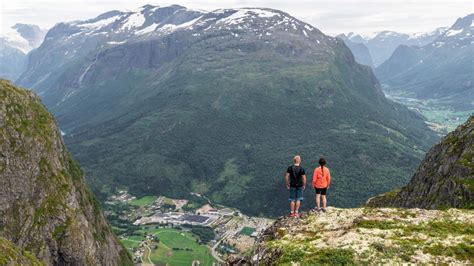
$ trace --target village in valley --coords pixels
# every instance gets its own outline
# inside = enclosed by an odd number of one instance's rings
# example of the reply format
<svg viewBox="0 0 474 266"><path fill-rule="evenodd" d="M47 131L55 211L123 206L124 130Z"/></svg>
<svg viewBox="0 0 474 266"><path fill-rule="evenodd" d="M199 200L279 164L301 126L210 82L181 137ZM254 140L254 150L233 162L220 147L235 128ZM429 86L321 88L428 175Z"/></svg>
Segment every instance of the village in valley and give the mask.
<svg viewBox="0 0 474 266"><path fill-rule="evenodd" d="M137 198L125 190L119 190L117 194L111 196L105 204L105 215L124 246L133 254L134 262L149 265L216 265L223 262L230 256L250 254L255 247L259 234L274 221L268 219L248 216L235 209L215 204L205 197L195 193L191 193L188 199L173 199L162 196L148 196Z"/></svg>

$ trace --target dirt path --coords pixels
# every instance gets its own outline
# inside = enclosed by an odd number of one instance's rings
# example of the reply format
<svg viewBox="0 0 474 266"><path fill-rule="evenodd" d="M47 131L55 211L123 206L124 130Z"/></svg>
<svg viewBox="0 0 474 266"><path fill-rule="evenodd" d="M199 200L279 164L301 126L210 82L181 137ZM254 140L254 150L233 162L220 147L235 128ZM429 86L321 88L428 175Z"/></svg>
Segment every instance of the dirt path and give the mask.
<svg viewBox="0 0 474 266"><path fill-rule="evenodd" d="M151 256L150 258L151 252L151 248L147 245L149 244L144 244L144 247L149 250L148 251L147 255L145 259L149 261L148 262L150 265L154 265L152 261L151 260Z"/></svg>

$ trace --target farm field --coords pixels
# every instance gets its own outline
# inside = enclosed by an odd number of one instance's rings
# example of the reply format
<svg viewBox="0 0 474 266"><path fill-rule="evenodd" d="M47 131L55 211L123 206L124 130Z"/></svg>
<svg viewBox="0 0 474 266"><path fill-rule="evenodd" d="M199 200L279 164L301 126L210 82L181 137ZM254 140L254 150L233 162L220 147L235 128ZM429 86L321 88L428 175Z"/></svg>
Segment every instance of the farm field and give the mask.
<svg viewBox="0 0 474 266"><path fill-rule="evenodd" d="M145 239L145 234L153 234L159 241L157 245L155 241L149 241L149 244L151 251L149 258L153 264L160 265L192 265L192 261L199 261L202 266L211 265L215 261L211 254L210 250L208 246L199 244L196 237L189 232L171 228L144 227L135 232L140 235L136 235L121 239L121 242L128 248L138 247L139 243ZM145 253L144 261L148 263L148 252Z"/></svg>
<svg viewBox="0 0 474 266"><path fill-rule="evenodd" d="M241 231L240 233L245 235L250 236L254 231L255 233L255 228L248 227L244 227Z"/></svg>
<svg viewBox="0 0 474 266"><path fill-rule="evenodd" d="M147 205L152 203L158 198L155 196L146 196L141 198L133 200L130 204L135 206L139 206L139 207Z"/></svg>

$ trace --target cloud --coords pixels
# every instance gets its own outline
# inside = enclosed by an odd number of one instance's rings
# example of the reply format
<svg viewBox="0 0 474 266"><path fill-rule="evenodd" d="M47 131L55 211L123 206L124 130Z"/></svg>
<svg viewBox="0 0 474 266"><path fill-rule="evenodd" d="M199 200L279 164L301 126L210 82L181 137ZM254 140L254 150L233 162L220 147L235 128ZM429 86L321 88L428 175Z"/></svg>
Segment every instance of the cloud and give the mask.
<svg viewBox="0 0 474 266"><path fill-rule="evenodd" d="M48 29L58 22L89 19L110 10L118 9L119 10L132 9L145 4L160 5L180 4L186 7L204 9L209 11L221 8L244 7L250 6L275 8L286 12L320 29L327 34L337 34L343 32L351 32L367 33L383 30L391 30L410 33L415 32L429 31L441 26L450 26L459 17L464 16L473 11L473 2L464 0L429 1L425 0L367 0L363 1L351 0L294 0L290 1L276 0L271 1L267 0L254 1L242 0L230 0L210 1L198 0L154 1L136 0L132 1L126 0L67 0L42 0L37 1L15 0L11 1L2 1L0 13L0 30L4 31L12 25L19 22L37 24Z"/></svg>

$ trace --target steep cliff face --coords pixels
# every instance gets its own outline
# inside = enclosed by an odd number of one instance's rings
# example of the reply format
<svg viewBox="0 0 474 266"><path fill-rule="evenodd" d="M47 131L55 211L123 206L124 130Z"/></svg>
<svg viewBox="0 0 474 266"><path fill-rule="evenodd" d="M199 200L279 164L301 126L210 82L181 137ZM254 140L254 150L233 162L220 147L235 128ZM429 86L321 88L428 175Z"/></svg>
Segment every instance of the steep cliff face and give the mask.
<svg viewBox="0 0 474 266"><path fill-rule="evenodd" d="M413 207L433 209L449 207L474 209L474 116L471 116L466 123L460 126L453 132L449 134L438 144L429 151L417 171L408 185L399 190L392 191L373 198L368 201L367 205L375 207L385 206L414 208Z"/></svg>
<svg viewBox="0 0 474 266"><path fill-rule="evenodd" d="M71 158L65 147L53 117L44 107L37 96L29 91L17 88L5 80L0 80L0 236L7 247L7 240L22 250L27 251L48 265L110 265L131 264L130 256L117 240L106 223L97 202L86 186L81 169Z"/></svg>

